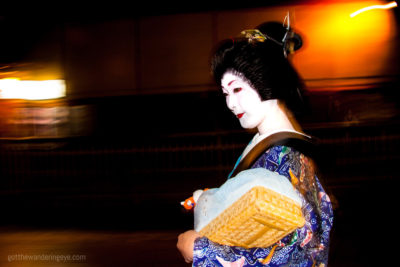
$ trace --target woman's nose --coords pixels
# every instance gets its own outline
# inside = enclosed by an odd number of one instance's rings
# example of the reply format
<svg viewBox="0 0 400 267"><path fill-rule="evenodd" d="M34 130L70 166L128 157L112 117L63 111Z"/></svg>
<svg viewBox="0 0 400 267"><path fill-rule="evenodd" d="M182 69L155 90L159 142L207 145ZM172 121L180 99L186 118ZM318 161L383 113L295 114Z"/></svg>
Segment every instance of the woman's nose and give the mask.
<svg viewBox="0 0 400 267"><path fill-rule="evenodd" d="M237 99L235 95L228 95L226 98L227 107L232 111L234 111L237 107Z"/></svg>

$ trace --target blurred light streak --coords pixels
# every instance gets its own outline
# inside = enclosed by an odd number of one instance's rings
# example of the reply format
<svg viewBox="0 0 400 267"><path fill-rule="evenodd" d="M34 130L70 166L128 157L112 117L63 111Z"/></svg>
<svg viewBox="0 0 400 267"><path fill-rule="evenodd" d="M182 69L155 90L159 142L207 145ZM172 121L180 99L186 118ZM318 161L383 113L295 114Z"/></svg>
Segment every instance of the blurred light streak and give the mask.
<svg viewBox="0 0 400 267"><path fill-rule="evenodd" d="M64 80L46 80L42 81L20 80L16 78L7 78L5 79L0 79L0 99L15 99L36 100L40 100L60 98L64 97L66 94L66 88Z"/></svg>
<svg viewBox="0 0 400 267"><path fill-rule="evenodd" d="M394 1L384 5L375 5L362 8L351 14L350 13L350 17L354 17L359 14L366 11L376 9L388 9L392 8L397 7L397 3Z"/></svg>

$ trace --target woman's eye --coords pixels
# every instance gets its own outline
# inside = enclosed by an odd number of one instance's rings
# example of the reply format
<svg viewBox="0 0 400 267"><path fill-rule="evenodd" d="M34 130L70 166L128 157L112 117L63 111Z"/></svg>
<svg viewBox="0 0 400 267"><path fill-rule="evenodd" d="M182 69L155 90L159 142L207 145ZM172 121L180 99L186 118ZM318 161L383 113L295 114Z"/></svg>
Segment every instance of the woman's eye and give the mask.
<svg viewBox="0 0 400 267"><path fill-rule="evenodd" d="M234 88L233 91L235 93L237 93L241 91L243 89L241 88Z"/></svg>
<svg viewBox="0 0 400 267"><path fill-rule="evenodd" d="M222 94L224 97L228 96L228 93L224 92L222 92Z"/></svg>

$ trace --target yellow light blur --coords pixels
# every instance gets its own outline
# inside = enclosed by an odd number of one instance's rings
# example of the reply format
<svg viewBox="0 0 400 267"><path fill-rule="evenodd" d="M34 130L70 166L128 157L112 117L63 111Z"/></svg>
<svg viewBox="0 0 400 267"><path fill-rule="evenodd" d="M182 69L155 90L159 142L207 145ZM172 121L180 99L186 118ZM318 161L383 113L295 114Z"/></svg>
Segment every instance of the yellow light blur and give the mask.
<svg viewBox="0 0 400 267"><path fill-rule="evenodd" d="M14 78L8 78L4 79L0 79L0 99L15 99L36 100L40 100L60 98L65 96L66 92L65 80L49 80L41 81L21 80Z"/></svg>
<svg viewBox="0 0 400 267"><path fill-rule="evenodd" d="M397 25L393 12L367 12L355 17L351 18L349 14L366 6L380 5L383 1L372 1L358 2L353 2L311 5L306 8L297 8L296 13L296 28L301 29L304 38L304 46L293 58L294 64L304 79L308 80L308 88L323 88L327 86L345 86L349 83L369 83L371 80L349 80L349 78L358 78L363 77L368 78L392 75L397 70L389 63L393 62L393 52L396 51Z"/></svg>
<svg viewBox="0 0 400 267"><path fill-rule="evenodd" d="M394 1L384 5L375 5L362 8L351 14L350 13L350 17L354 17L359 14L366 11L376 9L388 9L392 8L397 7L397 3Z"/></svg>

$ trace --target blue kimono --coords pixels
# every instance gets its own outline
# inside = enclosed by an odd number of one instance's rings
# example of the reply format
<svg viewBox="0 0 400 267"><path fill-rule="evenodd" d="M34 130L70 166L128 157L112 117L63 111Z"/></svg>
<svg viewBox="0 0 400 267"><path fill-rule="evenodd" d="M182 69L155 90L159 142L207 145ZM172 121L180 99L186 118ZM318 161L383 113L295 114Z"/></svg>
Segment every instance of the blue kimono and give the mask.
<svg viewBox="0 0 400 267"><path fill-rule="evenodd" d="M317 178L312 160L292 147L281 145L276 145L271 147L264 153L252 164L251 168L265 168L271 171L276 172L286 177L303 196L303 202L302 211L306 221L305 225L301 228L299 228L270 247L245 249L246 248L228 246L215 243L205 237L196 239L194 249L193 266L288 266L292 267L297 266L327 266L329 245L329 235L332 227L333 219L333 213L331 203L329 197L325 192Z"/></svg>

